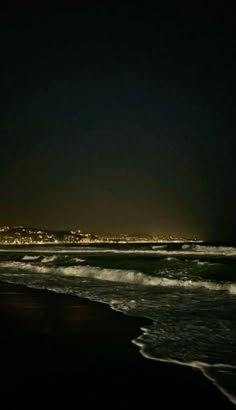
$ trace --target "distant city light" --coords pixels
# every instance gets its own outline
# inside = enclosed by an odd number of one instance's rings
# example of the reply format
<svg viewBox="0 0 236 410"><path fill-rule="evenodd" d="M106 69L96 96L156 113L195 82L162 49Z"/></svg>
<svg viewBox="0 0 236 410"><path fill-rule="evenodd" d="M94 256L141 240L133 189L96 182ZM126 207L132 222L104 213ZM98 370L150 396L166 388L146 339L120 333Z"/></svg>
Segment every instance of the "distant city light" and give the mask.
<svg viewBox="0 0 236 410"><path fill-rule="evenodd" d="M0 229L0 243L8 245L15 244L22 244L26 245L31 244L75 244L98 243L140 243L163 243L170 242L174 243L193 242L203 242L195 238L187 238L183 237L179 238L166 235L155 236L145 235L140 235L120 234L112 236L100 236L89 233L81 233L82 230L57 232L58 231L48 231L40 229L26 228L22 226L2 226Z"/></svg>

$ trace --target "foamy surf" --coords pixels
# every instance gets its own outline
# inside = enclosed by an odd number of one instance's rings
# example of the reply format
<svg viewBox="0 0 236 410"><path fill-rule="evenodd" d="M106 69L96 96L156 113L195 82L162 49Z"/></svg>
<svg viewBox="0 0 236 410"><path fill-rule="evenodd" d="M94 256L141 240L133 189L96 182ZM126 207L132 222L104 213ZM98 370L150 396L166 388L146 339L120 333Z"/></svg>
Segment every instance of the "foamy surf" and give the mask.
<svg viewBox="0 0 236 410"><path fill-rule="evenodd" d="M112 308L126 314L149 318L152 322L147 332L143 333L138 340L143 355L150 359L165 361L197 368L223 392L235 404L234 387L236 359L236 321L236 279L235 274L236 270L235 247L215 246L188 244L162 244L160 248L158 244L144 245L113 244L111 245L96 246L55 247L26 247L6 248L0 252L0 280L39 289L47 289L55 292L87 298L93 301L109 304ZM158 247L153 249L153 245Z"/></svg>
<svg viewBox="0 0 236 410"><path fill-rule="evenodd" d="M236 377L236 366L231 366L227 364L217 364L210 365L207 363L198 361L184 362L177 360L169 358L167 359L159 358L145 351L145 346L139 339L143 337L142 337L132 340L133 343L139 347L139 350L143 357L147 359L167 363L188 367L199 370L202 374L214 384L220 392L228 398L232 403L236 405L236 395L233 393L228 391L228 388L221 385L218 379L218 375L217 370L219 369L221 370L228 369L232 370ZM148 329L142 328L144 334L148 332ZM214 376L210 373L215 373Z"/></svg>
<svg viewBox="0 0 236 410"><path fill-rule="evenodd" d="M41 262L42 263L50 263L58 259L58 256L56 255L51 255L53 256L48 256L43 258Z"/></svg>
<svg viewBox="0 0 236 410"><path fill-rule="evenodd" d="M148 255L159 255L174 256L188 255L192 256L196 255L207 256L216 256L231 257L236 256L236 247L224 246L208 246L196 244L184 244L180 246L173 244L156 245L150 244L143 245L139 248L137 243L137 247L125 247L125 245L117 247L112 244L102 246L86 246L81 245L64 248L58 247L45 247L45 245L35 246L31 249L23 245L16 247L5 247L7 246L0 247L0 253L23 253L52 254L74 254L103 254Z"/></svg>
<svg viewBox="0 0 236 410"><path fill-rule="evenodd" d="M35 260L37 260L41 257L39 255L35 256L29 255L25 255L22 259L23 261L27 261L32 260L30 261Z"/></svg>
<svg viewBox="0 0 236 410"><path fill-rule="evenodd" d="M214 291L226 291L233 295L236 295L236 284L225 284L206 281L198 281L175 279L171 279L164 277L156 277L135 271L118 269L112 269L96 267L87 265L62 267L49 267L27 263L19 262L10 262L4 263L4 262L0 264L0 268L6 268L23 272L41 273L55 275L65 275L75 277L83 277L112 282L119 282L147 286L173 287L194 288L203 288ZM51 262L56 259L55 257L53 258L46 258L41 262L46 263Z"/></svg>

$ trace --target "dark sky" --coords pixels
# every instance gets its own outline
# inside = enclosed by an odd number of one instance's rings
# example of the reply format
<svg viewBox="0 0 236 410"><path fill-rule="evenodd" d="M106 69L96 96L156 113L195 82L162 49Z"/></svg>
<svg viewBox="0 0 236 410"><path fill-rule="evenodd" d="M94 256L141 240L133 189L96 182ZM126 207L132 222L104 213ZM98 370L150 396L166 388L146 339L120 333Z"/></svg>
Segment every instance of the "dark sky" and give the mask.
<svg viewBox="0 0 236 410"><path fill-rule="evenodd" d="M29 9L19 1L17 6L8 2L8 9L1 12L0 64L0 135L1 139L0 166L1 195L0 200L0 224L20 224L60 229L74 228L101 233L134 232L196 236L206 239L234 239L236 231L235 200L236 117L235 112L236 83L235 24L233 12L221 2L221 7L187 9L150 6L144 1L142 7L128 2L117 2L71 9L68 5L57 9L47 9L40 1Z"/></svg>

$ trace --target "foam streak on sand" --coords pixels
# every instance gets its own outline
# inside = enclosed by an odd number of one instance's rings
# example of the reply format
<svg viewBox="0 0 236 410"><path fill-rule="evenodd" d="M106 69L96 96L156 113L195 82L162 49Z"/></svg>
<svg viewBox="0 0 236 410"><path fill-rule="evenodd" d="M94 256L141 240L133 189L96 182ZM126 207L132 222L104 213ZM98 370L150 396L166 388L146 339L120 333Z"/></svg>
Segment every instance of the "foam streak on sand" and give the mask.
<svg viewBox="0 0 236 410"><path fill-rule="evenodd" d="M224 371L229 369L234 372L236 377L236 366L232 366L227 364L218 363L210 365L206 363L198 361L185 362L169 358L167 359L159 358L150 354L150 352L146 352L145 345L142 341L143 337L149 333L149 329L142 327L143 335L131 341L140 348L140 352L145 358L165 363L171 363L192 368L198 370L218 388L230 401L232 403L236 405L236 394L230 392L219 384L217 380L218 376L219 370ZM216 374L214 378L214 373ZM213 371L216 370L216 372Z"/></svg>

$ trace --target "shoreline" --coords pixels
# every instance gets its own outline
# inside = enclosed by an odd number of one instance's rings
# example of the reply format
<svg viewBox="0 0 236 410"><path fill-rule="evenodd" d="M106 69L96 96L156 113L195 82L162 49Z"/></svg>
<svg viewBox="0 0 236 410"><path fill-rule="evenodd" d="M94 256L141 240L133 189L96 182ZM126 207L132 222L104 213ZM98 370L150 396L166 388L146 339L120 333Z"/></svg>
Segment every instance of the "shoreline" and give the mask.
<svg viewBox="0 0 236 410"><path fill-rule="evenodd" d="M131 342L141 333L141 327L151 322L148 319L130 316L111 309L108 305L69 295L61 294L46 290L33 289L18 285L0 282L1 371L0 384L0 392L3 399L15 400L27 406L27 391L40 401L51 400L54 404L66 400L73 403L77 396L80 403L95 404L110 408L124 405L138 408L148 403L154 403L154 408L167 408L178 407L187 408L203 406L208 401L224 409L236 408L218 389L197 370L176 365L147 359L142 356L137 345ZM111 403L110 393L114 397Z"/></svg>

